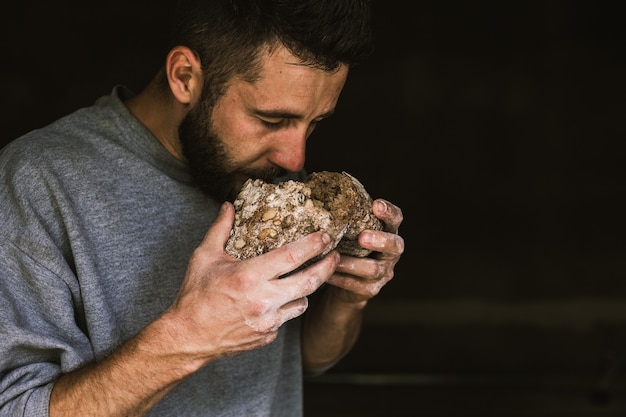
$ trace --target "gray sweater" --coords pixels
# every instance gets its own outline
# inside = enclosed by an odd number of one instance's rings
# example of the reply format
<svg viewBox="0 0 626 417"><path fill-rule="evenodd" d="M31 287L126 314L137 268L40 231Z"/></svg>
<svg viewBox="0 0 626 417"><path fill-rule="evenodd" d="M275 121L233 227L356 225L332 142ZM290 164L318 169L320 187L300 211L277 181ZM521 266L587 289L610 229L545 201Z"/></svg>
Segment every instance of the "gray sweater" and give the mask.
<svg viewBox="0 0 626 417"><path fill-rule="evenodd" d="M186 164L174 158L127 110L121 100L132 93L122 87L116 87L112 94L101 98L93 106L82 109L10 143L0 152L0 417L31 417L48 416L49 395L55 380L62 374L104 357L167 309L176 296L192 252L199 243L217 214L219 205L192 185ZM211 363L181 383L154 408L149 416L302 416L302 380L299 339L299 320L295 319L283 325L277 339L268 346Z"/></svg>

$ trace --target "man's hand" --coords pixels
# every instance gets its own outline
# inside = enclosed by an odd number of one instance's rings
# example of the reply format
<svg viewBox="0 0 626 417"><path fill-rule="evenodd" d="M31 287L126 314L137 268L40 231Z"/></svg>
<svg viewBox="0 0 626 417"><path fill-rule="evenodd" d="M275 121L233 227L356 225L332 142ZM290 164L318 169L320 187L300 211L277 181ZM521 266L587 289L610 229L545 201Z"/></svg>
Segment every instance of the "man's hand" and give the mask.
<svg viewBox="0 0 626 417"><path fill-rule="evenodd" d="M208 361L266 345L275 339L279 327L284 323L302 314L308 306L307 296L316 291L333 273L340 258L334 251L315 264L283 279L279 278L320 253L329 245L330 239L327 234L318 232L262 255L242 261L231 257L224 252L224 247L234 220L234 211L231 203L226 203L203 241L192 255L185 278L177 298L168 313L178 321L181 332L179 336L186 352Z"/></svg>
<svg viewBox="0 0 626 417"><path fill-rule="evenodd" d="M404 240L398 233L399 227L403 220L403 215L401 209L385 200L378 199L373 202L373 213L384 222L384 231L376 231L370 230L362 232L359 236L359 244L363 247L373 251L372 256L367 258L359 258L343 256L333 276L329 279L328 283L343 290L338 292L336 296L349 303L362 303L377 295L380 291L394 276L394 268L404 251Z"/></svg>
<svg viewBox="0 0 626 417"><path fill-rule="evenodd" d="M179 382L211 361L268 344L276 338L279 327L285 322L302 314L307 308L309 296L331 276L339 260L337 253L332 252L317 263L282 279L281 275L294 270L306 261L322 252L331 242L326 234L319 232L252 259L241 261L227 255L223 249L234 220L234 207L229 203L225 203L218 217L191 258L184 281L175 301L169 309L105 359L64 375L56 382L50 398L50 417L105 415L143 416Z"/></svg>
<svg viewBox="0 0 626 417"><path fill-rule="evenodd" d="M335 272L328 281L328 285L312 299L311 307L305 316L302 337L302 354L304 367L311 374L320 373L334 364L351 349L359 335L362 318L362 311L368 300L377 295L380 291L394 276L394 268L404 250L404 239L398 235L398 230L403 218L402 212L399 208L384 200L379 199L373 202L373 213L385 223L383 231L366 230L359 235L359 245L373 251L370 257L362 258L342 256Z"/></svg>

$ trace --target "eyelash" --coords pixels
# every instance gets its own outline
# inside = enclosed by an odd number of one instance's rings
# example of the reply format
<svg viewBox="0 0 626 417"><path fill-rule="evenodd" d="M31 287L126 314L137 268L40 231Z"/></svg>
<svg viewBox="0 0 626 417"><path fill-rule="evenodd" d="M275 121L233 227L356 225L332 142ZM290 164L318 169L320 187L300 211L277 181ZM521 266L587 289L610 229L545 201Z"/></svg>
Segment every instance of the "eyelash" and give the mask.
<svg viewBox="0 0 626 417"><path fill-rule="evenodd" d="M263 126L269 130L278 130L282 128L286 125L287 121L286 120L282 120L278 122L271 122L261 119L259 119L263 125ZM316 121L312 121L311 123L311 127L315 128L319 123L322 120L318 120Z"/></svg>
<svg viewBox="0 0 626 417"><path fill-rule="evenodd" d="M269 122L265 120L261 119L260 119L262 124L268 129L271 130L277 130L283 127L284 125L284 121L282 120L279 122Z"/></svg>

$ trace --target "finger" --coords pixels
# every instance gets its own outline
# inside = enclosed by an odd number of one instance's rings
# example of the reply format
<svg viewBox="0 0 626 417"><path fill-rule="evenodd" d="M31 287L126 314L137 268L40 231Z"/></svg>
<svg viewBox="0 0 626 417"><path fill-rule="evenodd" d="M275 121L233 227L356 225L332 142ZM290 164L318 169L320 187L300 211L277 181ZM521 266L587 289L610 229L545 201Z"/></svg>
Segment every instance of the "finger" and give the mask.
<svg viewBox="0 0 626 417"><path fill-rule="evenodd" d="M328 282L329 284L347 291L346 296L350 297L353 302L365 301L378 295L382 288L388 283L390 279L384 279L370 280L338 273L334 275Z"/></svg>
<svg viewBox="0 0 626 417"><path fill-rule="evenodd" d="M380 264L382 261L372 258L359 258L347 256L341 256L340 261L336 268L335 274L342 274L369 280L377 279L381 274L381 269L383 268Z"/></svg>
<svg viewBox="0 0 626 417"><path fill-rule="evenodd" d="M280 319L284 322L299 316L305 312L308 306L308 296L312 294L328 280L332 276L339 261L339 255L335 250L317 262L302 270L283 279L274 281L274 282L281 294L288 296L288 301L283 304L278 312Z"/></svg>
<svg viewBox="0 0 626 417"><path fill-rule="evenodd" d="M404 240L400 235L389 232L383 232L367 230L361 233L358 238L359 245L378 253L374 255L380 259L392 259L401 256L404 251Z"/></svg>
<svg viewBox="0 0 626 417"><path fill-rule="evenodd" d="M332 285L346 290L351 293L355 293L354 298L368 299L376 295L394 276L394 266L398 258L391 260L384 260L369 258L360 258L342 257L341 261L332 277L327 282Z"/></svg>
<svg viewBox="0 0 626 417"><path fill-rule="evenodd" d="M335 271L340 260L339 254L334 250L321 259L305 268L287 277L276 281L277 288L283 294L287 295L289 300L296 300L310 295L316 291L320 286L324 284Z"/></svg>
<svg viewBox="0 0 626 417"><path fill-rule="evenodd" d="M264 269L268 271L270 278L276 278L293 271L305 263L323 252L329 245L331 241L330 236L324 232L314 232L302 238L249 260L254 266L260 270Z"/></svg>
<svg viewBox="0 0 626 417"><path fill-rule="evenodd" d="M281 307L278 312L278 316L281 323L284 323L301 315L305 312L308 307L308 298L304 297L289 302Z"/></svg>
<svg viewBox="0 0 626 417"><path fill-rule="evenodd" d="M403 220L403 214L401 209L385 199L376 199L373 204L372 209L375 215L384 222L384 230L391 233L398 233L398 230Z"/></svg>
<svg viewBox="0 0 626 417"><path fill-rule="evenodd" d="M303 314L306 310L308 306L308 296L314 292L332 276L336 265L339 261L339 256L337 252L333 251L322 259L308 267L283 279L276 279L268 283L272 286L271 297L277 307L272 309L272 314L274 326L272 329L276 329L284 323Z"/></svg>
<svg viewBox="0 0 626 417"><path fill-rule="evenodd" d="M224 202L221 207L217 217L209 229L199 247L201 247L206 250L216 250L223 251L231 229L234 222L234 206L229 202Z"/></svg>

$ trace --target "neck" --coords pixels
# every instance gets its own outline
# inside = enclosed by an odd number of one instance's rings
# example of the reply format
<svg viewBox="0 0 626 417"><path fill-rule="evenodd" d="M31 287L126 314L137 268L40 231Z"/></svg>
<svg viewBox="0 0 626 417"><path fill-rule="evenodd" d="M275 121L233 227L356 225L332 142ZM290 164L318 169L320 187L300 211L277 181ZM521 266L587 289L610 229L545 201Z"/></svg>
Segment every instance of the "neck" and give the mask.
<svg viewBox="0 0 626 417"><path fill-rule="evenodd" d="M184 110L182 106L168 94L169 90L165 93L159 90L154 79L149 85L138 94L124 103L129 110L154 136L165 148L169 152L176 158L180 160L185 160L182 151L182 147L178 137L178 126L184 115Z"/></svg>

